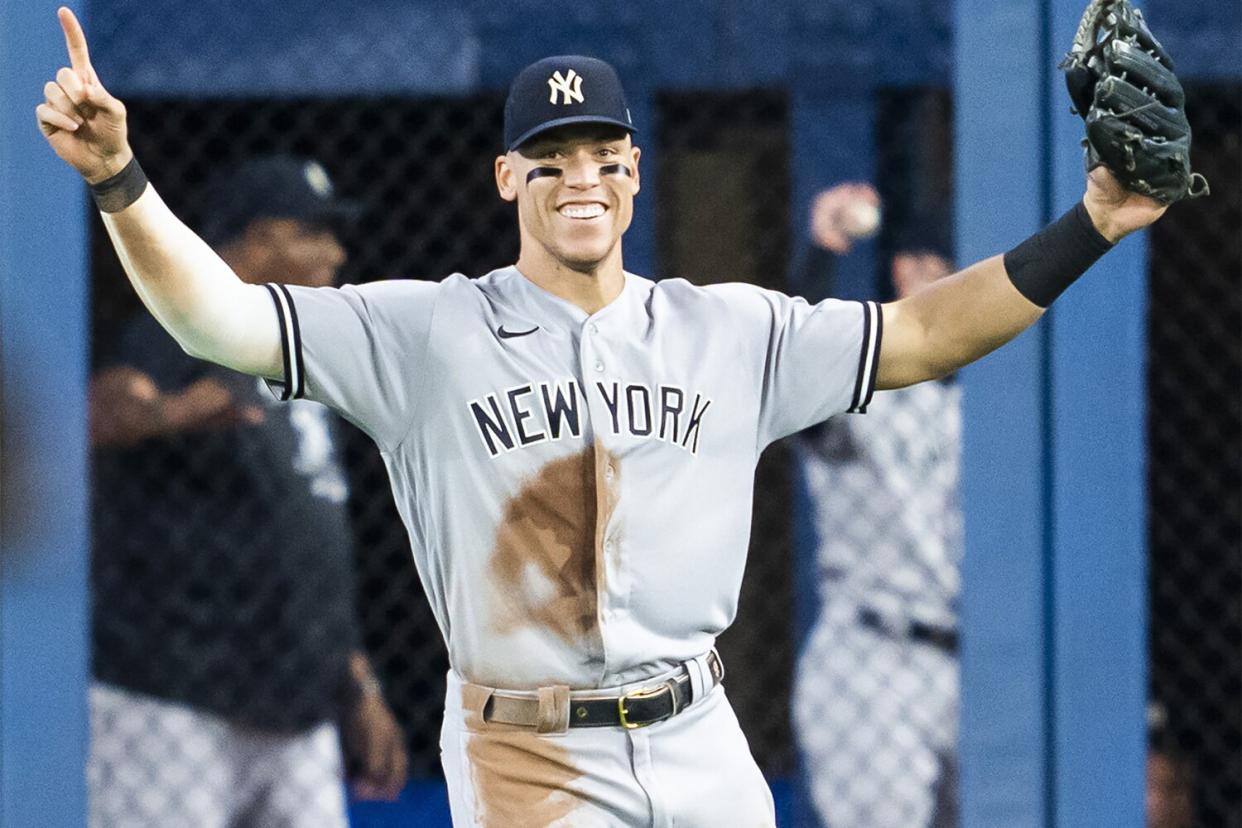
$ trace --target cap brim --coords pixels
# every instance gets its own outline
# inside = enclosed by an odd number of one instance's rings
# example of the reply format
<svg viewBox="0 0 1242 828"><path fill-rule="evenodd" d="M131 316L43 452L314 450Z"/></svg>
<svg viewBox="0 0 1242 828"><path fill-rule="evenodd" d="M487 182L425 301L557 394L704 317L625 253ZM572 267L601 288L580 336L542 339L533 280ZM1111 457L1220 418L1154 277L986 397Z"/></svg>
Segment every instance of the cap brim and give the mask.
<svg viewBox="0 0 1242 828"><path fill-rule="evenodd" d="M507 148L508 151L513 151L537 135L555 128L571 124L588 123L611 125L617 126L631 133L637 133L638 129L631 124L606 116L580 115L556 119L542 123L536 127L527 131L514 140Z"/></svg>
<svg viewBox="0 0 1242 828"><path fill-rule="evenodd" d="M233 205L227 208L214 204L207 212L198 229L199 235L211 245L217 245L230 240L244 232L250 223L261 218L288 219L325 225L336 231L346 230L356 224L363 214L363 203L344 199L331 199L326 201L316 200L310 203L272 207L265 205Z"/></svg>
<svg viewBox="0 0 1242 828"><path fill-rule="evenodd" d="M299 220L324 221L332 224L348 226L356 222L361 216L363 208L359 202L348 200L337 200L325 205L317 205L315 209L299 216L290 216Z"/></svg>

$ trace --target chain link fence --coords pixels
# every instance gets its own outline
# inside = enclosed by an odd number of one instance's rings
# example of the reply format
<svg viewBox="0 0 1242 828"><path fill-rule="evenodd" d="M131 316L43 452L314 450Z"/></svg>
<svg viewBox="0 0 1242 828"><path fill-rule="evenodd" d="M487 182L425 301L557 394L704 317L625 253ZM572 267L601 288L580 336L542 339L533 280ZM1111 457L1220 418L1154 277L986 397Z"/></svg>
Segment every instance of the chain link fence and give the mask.
<svg viewBox="0 0 1242 828"><path fill-rule="evenodd" d="M1173 758L1173 784L1186 795L1185 820L1165 825L1242 826L1242 585L1242 186L1242 88L1235 84L1190 84L1187 107L1195 138L1194 166L1209 178L1212 197L1180 205L1151 230L1151 273L1149 393L1150 613L1151 690L1158 707L1157 748Z"/></svg>

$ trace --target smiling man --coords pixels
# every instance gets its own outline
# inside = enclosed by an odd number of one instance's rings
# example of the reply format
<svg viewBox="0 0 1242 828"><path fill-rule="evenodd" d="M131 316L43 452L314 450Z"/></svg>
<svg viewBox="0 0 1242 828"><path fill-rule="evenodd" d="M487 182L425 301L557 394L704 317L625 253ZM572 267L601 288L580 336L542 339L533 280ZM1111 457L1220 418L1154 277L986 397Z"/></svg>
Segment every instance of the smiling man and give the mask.
<svg viewBox="0 0 1242 828"><path fill-rule="evenodd" d="M513 82L505 109L504 141L507 152L495 160L496 181L501 198L517 203L521 244L517 269L539 286L578 305L590 313L601 309L620 294L624 282L620 239L632 221L634 196L639 192L639 149L632 144L633 125L619 79L610 65L589 57L570 56L544 59L526 68Z"/></svg>
<svg viewBox="0 0 1242 828"><path fill-rule="evenodd" d="M550 57L525 68L512 84L505 110L504 153L493 162L499 195L516 204L522 245L517 263L472 280L458 273L438 282L392 281L339 289L247 284L168 210L142 173L127 143L124 107L100 85L76 19L60 11L71 61L45 88L37 119L54 150L86 178L127 273L152 312L189 353L267 379L284 399L307 397L327 404L363 428L380 446L425 588L447 644L451 663L441 746L455 824L772 826L773 802L720 685L725 671L713 644L735 616L749 534L755 463L767 444L843 411L864 412L874 389L900 387L945 375L1008 341L1040 317L1047 304L1120 237L1157 219L1164 206L1122 189L1102 167L1092 170L1083 203L1032 239L894 303L807 302L743 283L697 287L677 278L656 282L623 270L622 245L640 183L640 156L620 80L607 63L579 56Z"/></svg>

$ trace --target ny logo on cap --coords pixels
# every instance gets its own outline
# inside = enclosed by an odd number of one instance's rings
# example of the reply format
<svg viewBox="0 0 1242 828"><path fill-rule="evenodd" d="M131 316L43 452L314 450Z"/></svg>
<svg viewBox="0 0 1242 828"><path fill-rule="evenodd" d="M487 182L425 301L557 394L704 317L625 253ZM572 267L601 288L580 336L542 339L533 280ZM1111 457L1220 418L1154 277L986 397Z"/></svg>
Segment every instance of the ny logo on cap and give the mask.
<svg viewBox="0 0 1242 828"><path fill-rule="evenodd" d="M574 102L583 103L584 99L581 89L582 78L571 68L565 76L558 70L547 80L551 90L549 102L556 105L558 92L561 94L561 103L567 105Z"/></svg>

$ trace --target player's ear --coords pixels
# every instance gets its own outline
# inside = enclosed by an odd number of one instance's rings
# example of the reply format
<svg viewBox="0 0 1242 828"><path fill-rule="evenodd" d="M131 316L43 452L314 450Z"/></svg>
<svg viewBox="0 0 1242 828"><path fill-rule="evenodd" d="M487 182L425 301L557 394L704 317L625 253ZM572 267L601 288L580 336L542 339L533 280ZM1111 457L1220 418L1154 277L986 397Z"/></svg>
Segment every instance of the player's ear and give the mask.
<svg viewBox="0 0 1242 828"><path fill-rule="evenodd" d="M633 171L633 179L636 195L640 189L640 173L639 162L641 154L641 150L636 146L631 146L631 168Z"/></svg>
<svg viewBox="0 0 1242 828"><path fill-rule="evenodd" d="M517 199L517 194L515 172L506 155L500 155L495 160L495 179L499 195L504 201L512 202Z"/></svg>

